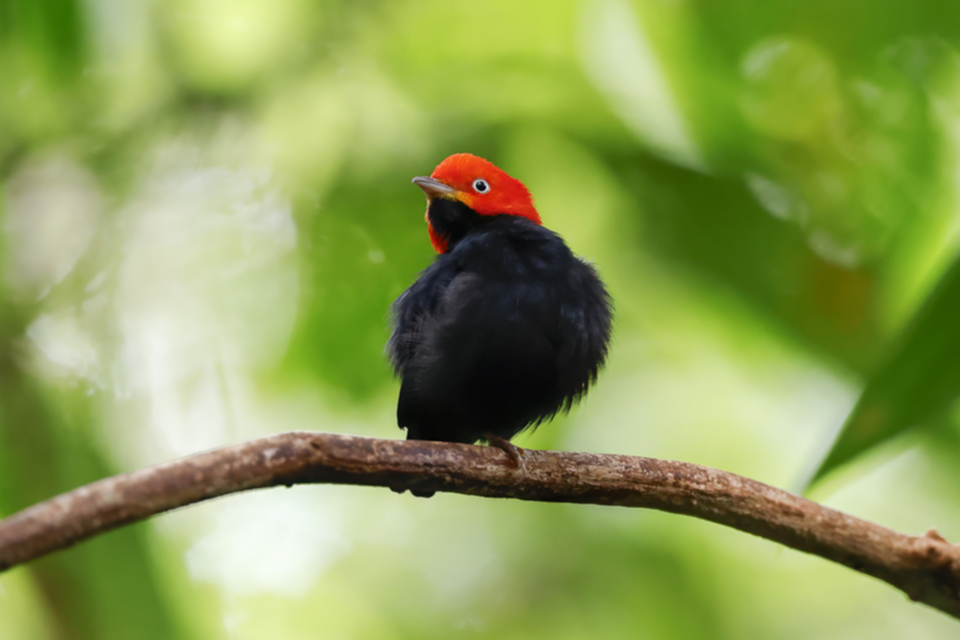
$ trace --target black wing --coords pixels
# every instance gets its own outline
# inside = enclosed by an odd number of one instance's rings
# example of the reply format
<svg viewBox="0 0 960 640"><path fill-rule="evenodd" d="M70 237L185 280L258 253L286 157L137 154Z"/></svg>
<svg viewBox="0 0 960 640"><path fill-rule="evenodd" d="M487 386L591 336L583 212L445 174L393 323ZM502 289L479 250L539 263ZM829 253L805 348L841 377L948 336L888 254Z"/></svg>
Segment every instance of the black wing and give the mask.
<svg viewBox="0 0 960 640"><path fill-rule="evenodd" d="M438 257L437 261L422 272L418 278L393 304L391 309L393 332L387 344L387 351L394 369L395 374L403 376L414 357L422 340L424 322L428 321L435 312L444 292L459 271L455 264L444 255Z"/></svg>
<svg viewBox="0 0 960 640"><path fill-rule="evenodd" d="M398 421L401 427L407 427L409 438L467 442L474 442L488 433L510 438L528 424L556 411L563 399L557 390L557 366L561 343L557 330L557 313L545 314L524 299L522 287L504 288L503 283L486 282L475 273L460 273L446 288L433 313L424 316L421 323L421 339L413 356L405 367L398 406Z"/></svg>

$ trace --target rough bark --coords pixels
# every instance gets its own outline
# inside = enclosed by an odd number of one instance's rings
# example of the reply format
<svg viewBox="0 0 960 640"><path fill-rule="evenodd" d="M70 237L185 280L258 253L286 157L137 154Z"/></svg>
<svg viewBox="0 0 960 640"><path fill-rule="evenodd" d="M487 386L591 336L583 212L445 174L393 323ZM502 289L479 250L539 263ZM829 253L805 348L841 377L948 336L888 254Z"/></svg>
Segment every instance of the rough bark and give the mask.
<svg viewBox="0 0 960 640"><path fill-rule="evenodd" d="M382 486L397 490L452 492L477 496L650 508L709 520L830 560L880 579L905 592L909 597L960 619L960 546L948 543L933 531L919 537L901 534L750 479L699 465L639 457L526 450L519 469L509 455L498 448L444 443L376 439L312 432L289 432L232 445L159 466L110 477L42 502L0 521L0 571L66 547L106 531L176 508L226 494L257 488L304 483L326 483Z"/></svg>

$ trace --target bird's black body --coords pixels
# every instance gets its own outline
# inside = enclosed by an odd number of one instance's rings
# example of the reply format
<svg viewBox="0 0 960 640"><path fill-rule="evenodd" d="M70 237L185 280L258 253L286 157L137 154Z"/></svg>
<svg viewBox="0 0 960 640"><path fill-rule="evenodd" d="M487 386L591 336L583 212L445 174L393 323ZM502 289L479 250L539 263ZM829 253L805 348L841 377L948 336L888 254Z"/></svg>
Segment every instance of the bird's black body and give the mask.
<svg viewBox="0 0 960 640"><path fill-rule="evenodd" d="M534 222L516 215L480 215L457 200L434 198L427 211L432 228L447 241L447 249L393 305L394 331L388 346L393 364L402 381L397 413L399 425L407 429L407 438L472 443L495 435L508 440L530 424L535 425L572 405L595 379L605 359L611 331L611 301L594 268L574 256L559 236Z"/></svg>

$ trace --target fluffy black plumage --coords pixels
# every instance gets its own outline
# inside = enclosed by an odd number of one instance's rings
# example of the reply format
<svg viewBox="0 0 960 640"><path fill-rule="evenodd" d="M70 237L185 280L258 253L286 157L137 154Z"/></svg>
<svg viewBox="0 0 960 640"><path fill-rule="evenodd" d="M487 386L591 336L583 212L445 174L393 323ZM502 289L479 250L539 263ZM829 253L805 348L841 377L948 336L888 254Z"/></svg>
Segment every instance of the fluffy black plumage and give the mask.
<svg viewBox="0 0 960 640"><path fill-rule="evenodd" d="M395 370L402 380L397 412L399 427L407 429L407 439L472 443L494 435L508 440L529 425L535 425L572 406L595 380L606 356L611 332L612 301L593 267L576 257L557 234L523 217L511 215L479 215L460 201L435 197L427 209L431 225L447 241L447 249L393 305L394 330L387 347Z"/></svg>

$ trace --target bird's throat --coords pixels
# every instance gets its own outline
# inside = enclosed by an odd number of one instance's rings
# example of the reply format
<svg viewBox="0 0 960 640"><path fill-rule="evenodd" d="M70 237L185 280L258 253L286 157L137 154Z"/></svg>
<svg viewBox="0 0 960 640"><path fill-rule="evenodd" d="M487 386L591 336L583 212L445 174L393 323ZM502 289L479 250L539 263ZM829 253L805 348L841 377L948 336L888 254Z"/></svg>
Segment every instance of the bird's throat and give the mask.
<svg viewBox="0 0 960 640"><path fill-rule="evenodd" d="M453 249L457 243L473 230L489 223L496 216L485 216L478 213L460 201L446 198L433 198L429 203L426 216L429 224L429 231L432 244L438 253L445 253Z"/></svg>

